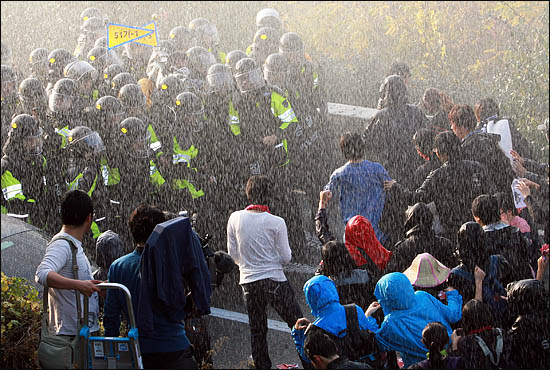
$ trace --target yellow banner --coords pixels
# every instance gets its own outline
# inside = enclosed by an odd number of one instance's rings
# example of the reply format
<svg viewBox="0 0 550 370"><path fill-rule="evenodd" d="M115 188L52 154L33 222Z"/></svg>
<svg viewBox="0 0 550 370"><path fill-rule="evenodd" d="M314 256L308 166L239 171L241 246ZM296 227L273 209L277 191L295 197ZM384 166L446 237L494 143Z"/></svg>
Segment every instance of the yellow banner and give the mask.
<svg viewBox="0 0 550 370"><path fill-rule="evenodd" d="M111 23L107 24L107 30L108 50L145 37L152 34L154 30L138 27L129 26Z"/></svg>

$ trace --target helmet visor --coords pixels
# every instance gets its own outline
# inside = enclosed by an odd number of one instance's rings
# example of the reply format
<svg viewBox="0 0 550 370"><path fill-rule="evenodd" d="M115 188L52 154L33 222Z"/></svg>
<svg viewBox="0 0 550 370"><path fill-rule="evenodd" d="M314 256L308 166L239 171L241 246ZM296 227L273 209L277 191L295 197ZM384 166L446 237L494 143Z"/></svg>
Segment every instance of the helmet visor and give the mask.
<svg viewBox="0 0 550 370"><path fill-rule="evenodd" d="M150 143L151 135L149 131L147 130L142 134L133 138L124 136L124 141L127 146L128 152L131 158L148 158L151 153L151 149L149 143Z"/></svg>
<svg viewBox="0 0 550 370"><path fill-rule="evenodd" d="M84 144L90 149L91 149L93 154L98 154L104 151L105 147L103 141L100 136L95 130L93 132L79 139L72 141L69 145L73 146L79 143Z"/></svg>
<svg viewBox="0 0 550 370"><path fill-rule="evenodd" d="M277 86L281 88L285 88L288 78L288 71L283 72L279 72L271 71L266 67L264 65L264 79L271 85Z"/></svg>
<svg viewBox="0 0 550 370"><path fill-rule="evenodd" d="M71 110L74 106L76 102L77 97L76 96L60 94L52 90L49 97L49 107L52 112L67 112Z"/></svg>
<svg viewBox="0 0 550 370"><path fill-rule="evenodd" d="M41 127L39 127L38 132L33 136L27 136L23 141L23 146L25 153L29 154L30 155L38 155L42 153L43 143L43 131Z"/></svg>
<svg viewBox="0 0 550 370"><path fill-rule="evenodd" d="M253 70L235 75L235 79L237 84L238 90L244 93L256 90L264 86L265 82L262 72L258 67Z"/></svg>
<svg viewBox="0 0 550 370"><path fill-rule="evenodd" d="M218 92L230 92L233 88L233 78L230 72L226 73L216 73L207 75L206 80L208 84L209 88L209 92L213 93Z"/></svg>

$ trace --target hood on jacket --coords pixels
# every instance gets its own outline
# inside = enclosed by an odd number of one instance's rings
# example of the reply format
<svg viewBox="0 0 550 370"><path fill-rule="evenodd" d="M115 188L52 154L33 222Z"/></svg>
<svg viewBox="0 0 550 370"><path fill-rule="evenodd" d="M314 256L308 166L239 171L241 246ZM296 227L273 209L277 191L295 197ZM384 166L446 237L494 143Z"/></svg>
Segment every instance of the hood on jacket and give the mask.
<svg viewBox="0 0 550 370"><path fill-rule="evenodd" d="M508 289L507 295L509 307L512 313L516 315L522 315L544 311L547 307L545 298L546 294L543 283L534 279L525 279L509 284L511 285Z"/></svg>
<svg viewBox="0 0 550 370"><path fill-rule="evenodd" d="M382 276L376 285L374 293L383 310L385 316L396 310L407 310L413 307L415 303L415 293L414 289L406 275L400 272L395 272Z"/></svg>
<svg viewBox="0 0 550 370"><path fill-rule="evenodd" d="M386 77L380 87L379 92L378 110L390 107L395 107L404 105L408 103L407 89L404 80L400 76L396 75L391 75Z"/></svg>
<svg viewBox="0 0 550 370"><path fill-rule="evenodd" d="M309 306L314 317L318 318L327 314L334 310L334 305L340 305L339 300L339 296L335 285L333 281L324 275L317 275L308 280L304 285L303 291L304 290L306 301Z"/></svg>
<svg viewBox="0 0 550 370"><path fill-rule="evenodd" d="M384 270L393 253L384 248L377 238L371 223L364 216L356 215L349 219L346 225L345 232L345 244L348 251L353 251L355 247L362 249L374 263L380 271Z"/></svg>
<svg viewBox="0 0 550 370"><path fill-rule="evenodd" d="M417 203L406 210L405 220L405 224L404 224L407 237L412 233L420 231L421 232L431 231L432 229L433 215L425 203Z"/></svg>

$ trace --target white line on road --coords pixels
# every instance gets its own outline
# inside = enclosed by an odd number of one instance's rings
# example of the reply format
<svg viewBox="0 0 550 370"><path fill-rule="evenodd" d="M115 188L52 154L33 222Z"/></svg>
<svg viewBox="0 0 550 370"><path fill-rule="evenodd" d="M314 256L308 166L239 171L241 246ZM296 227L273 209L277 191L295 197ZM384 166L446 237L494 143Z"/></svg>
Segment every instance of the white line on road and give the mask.
<svg viewBox="0 0 550 370"><path fill-rule="evenodd" d="M248 315L232 311L211 307L211 315L219 318L226 319L243 323L249 324ZM268 318L268 328L274 330L290 333L291 331L287 324L281 321L273 320Z"/></svg>

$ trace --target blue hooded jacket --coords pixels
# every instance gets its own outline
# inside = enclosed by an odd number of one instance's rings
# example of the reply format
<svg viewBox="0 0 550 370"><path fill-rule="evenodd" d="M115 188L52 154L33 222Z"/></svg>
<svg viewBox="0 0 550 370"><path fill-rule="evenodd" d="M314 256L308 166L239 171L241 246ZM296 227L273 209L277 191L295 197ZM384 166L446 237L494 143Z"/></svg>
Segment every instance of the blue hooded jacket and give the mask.
<svg viewBox="0 0 550 370"><path fill-rule="evenodd" d="M306 282L303 289L305 294L307 304L311 307L311 312L315 319L312 324L340 338L345 337L347 325L345 310L344 306L340 304L337 290L333 281L325 275L319 275L313 277ZM362 308L356 305L359 326L361 330L370 330L374 332L379 329L373 317L366 318ZM296 348L302 359L309 363L310 362L304 352L305 329L298 330L293 327L292 334Z"/></svg>
<svg viewBox="0 0 550 370"><path fill-rule="evenodd" d="M380 329L375 334L382 351L399 351L402 357L405 369L413 364L426 359L427 348L421 343L422 331L429 322L439 322L447 328L449 338L452 332L450 324L460 320L462 313L462 298L457 290L446 292L448 305L445 305L428 293L423 291L415 291L407 277L403 273L395 272L383 276L378 282L374 293L383 310L385 317Z"/></svg>

